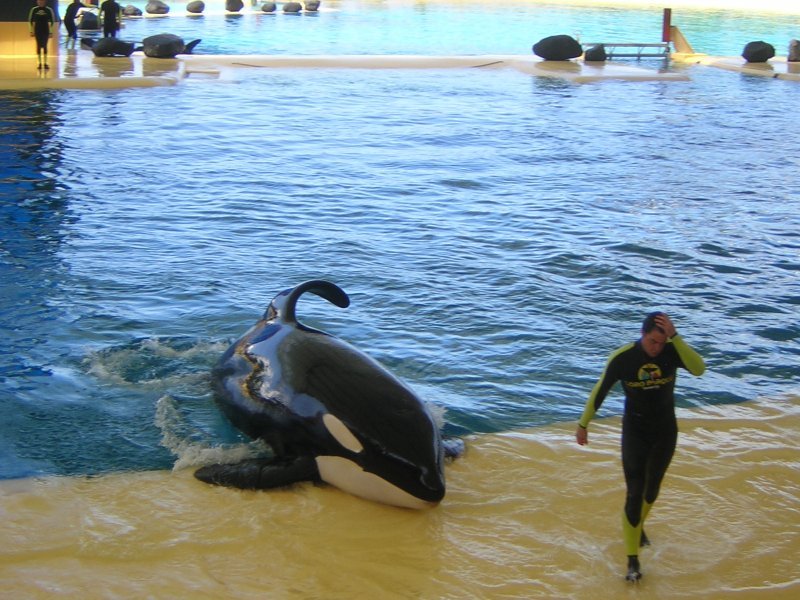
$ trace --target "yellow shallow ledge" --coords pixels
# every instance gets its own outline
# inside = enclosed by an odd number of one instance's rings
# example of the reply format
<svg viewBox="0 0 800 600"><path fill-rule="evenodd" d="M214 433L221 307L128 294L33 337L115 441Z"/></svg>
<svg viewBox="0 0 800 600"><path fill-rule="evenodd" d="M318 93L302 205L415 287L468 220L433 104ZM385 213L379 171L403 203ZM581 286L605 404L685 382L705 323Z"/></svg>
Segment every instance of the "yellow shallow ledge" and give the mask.
<svg viewBox="0 0 800 600"><path fill-rule="evenodd" d="M51 56L49 62L51 68L47 70L39 70L36 55L0 56L0 89L14 90L63 89L112 89L174 85L184 77L183 63L176 59L150 59L138 53L130 57L116 57L98 58L88 51L80 51Z"/></svg>
<svg viewBox="0 0 800 600"><path fill-rule="evenodd" d="M62 54L51 59L51 70L38 71L35 55L0 57L0 89L100 89L173 85L188 76L239 79L245 70L256 68L433 69L456 68L513 68L530 75L563 79L571 82L582 83L612 79L635 81L666 80L689 80L682 73L661 73L655 68L646 68L610 62L602 63L585 63L581 60L569 61L544 61L534 56L514 55L442 56L396 55L300 56L232 55L187 55L172 59L150 59L137 52L130 57L97 58L90 52L82 50Z"/></svg>
<svg viewBox="0 0 800 600"><path fill-rule="evenodd" d="M796 600L800 591L800 539L798 535L800 419L800 396L679 410L680 444L646 528L654 544L641 552L645 578L634 590L623 580L625 557L620 525L625 490L619 458L620 417L595 419L590 426L588 447L575 444L574 422L468 437L466 455L446 466L448 493L439 508L419 511L399 509L358 499L330 486L298 485L284 490L244 491L206 485L193 478L191 470L110 474L99 477L51 477L0 482L0 597L5 599L104 598L324 600L383 599L533 599L650 600L654 599L753 600Z"/></svg>

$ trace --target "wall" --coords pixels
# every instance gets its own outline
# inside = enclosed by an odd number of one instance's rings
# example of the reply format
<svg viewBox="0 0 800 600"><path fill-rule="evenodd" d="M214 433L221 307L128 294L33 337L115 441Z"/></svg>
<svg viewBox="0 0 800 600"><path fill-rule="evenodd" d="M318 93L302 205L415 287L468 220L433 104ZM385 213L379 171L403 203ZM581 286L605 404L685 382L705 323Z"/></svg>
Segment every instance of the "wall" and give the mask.
<svg viewBox="0 0 800 600"><path fill-rule="evenodd" d="M37 54L35 40L30 37L30 32L28 21L30 11L35 5L35 0L1 0L0 5L0 57L16 57L29 56L33 57ZM53 37L48 48L48 53L54 57L58 52L59 44L58 44L60 28L57 23ZM58 0L48 0L48 5L53 9L57 20L60 19Z"/></svg>

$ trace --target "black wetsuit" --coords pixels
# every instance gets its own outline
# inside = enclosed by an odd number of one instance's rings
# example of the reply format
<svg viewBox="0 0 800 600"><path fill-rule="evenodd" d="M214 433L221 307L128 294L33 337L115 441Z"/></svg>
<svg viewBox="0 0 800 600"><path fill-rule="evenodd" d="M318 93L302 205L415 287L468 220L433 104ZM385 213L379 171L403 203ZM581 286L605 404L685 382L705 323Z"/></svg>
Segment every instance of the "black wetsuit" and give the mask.
<svg viewBox="0 0 800 600"><path fill-rule="evenodd" d="M113 0L106 0L100 7L99 12L102 17L103 25L103 33L104 37L116 37L116 32L120 29L121 11L120 5Z"/></svg>
<svg viewBox="0 0 800 600"><path fill-rule="evenodd" d="M37 5L32 8L29 14L29 20L31 31L35 37L37 45L37 54L43 51L46 56L48 42L55 20L53 10L48 6L41 7Z"/></svg>
<svg viewBox="0 0 800 600"><path fill-rule="evenodd" d="M68 5L64 15L63 22L67 30L68 37L72 39L77 39L77 28L76 19L78 11L85 7L81 2L76 2Z"/></svg>
<svg viewBox="0 0 800 600"><path fill-rule="evenodd" d="M628 344L618 349L610 355L603 375L594 387L579 422L580 426L586 427L615 383L621 382L626 397L622 429L622 458L627 490L625 507L624 536L628 556L637 555L641 537L642 524L658 495L661 483L674 453L678 433L673 394L678 366L698 376L705 368L701 357L676 334L657 357L650 357L644 351L640 341Z"/></svg>

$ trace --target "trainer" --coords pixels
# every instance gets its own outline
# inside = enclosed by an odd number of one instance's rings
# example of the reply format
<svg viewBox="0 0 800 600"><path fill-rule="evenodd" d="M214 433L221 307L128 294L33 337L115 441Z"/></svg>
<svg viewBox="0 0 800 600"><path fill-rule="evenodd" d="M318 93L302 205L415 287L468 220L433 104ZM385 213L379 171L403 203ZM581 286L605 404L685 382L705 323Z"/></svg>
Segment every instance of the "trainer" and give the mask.
<svg viewBox="0 0 800 600"><path fill-rule="evenodd" d="M682 368L699 377L705 370L704 360L680 336L670 318L664 312L654 312L644 319L640 340L621 346L609 356L603 375L592 390L576 429L576 442L582 446L588 443L588 425L615 382L621 382L625 397L625 404L622 425L622 460L626 486L626 498L623 516L623 536L628 562L627 581L638 581L642 575L638 557L639 547L650 544L642 526L658 495L661 483L674 453L678 432L674 401L674 390L678 367Z"/></svg>
<svg viewBox="0 0 800 600"><path fill-rule="evenodd" d="M47 45L53 34L53 28L56 21L53 10L47 4L47 0L36 0L36 4L30 11L29 16L30 36L35 37L37 50L38 64L38 69L49 69Z"/></svg>

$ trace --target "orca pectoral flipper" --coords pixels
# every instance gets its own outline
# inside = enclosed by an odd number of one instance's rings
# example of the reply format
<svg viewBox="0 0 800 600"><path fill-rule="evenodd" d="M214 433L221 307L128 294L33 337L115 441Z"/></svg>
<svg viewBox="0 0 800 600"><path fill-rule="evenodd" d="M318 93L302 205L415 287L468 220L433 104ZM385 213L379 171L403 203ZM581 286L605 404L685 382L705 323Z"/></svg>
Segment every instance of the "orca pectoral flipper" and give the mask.
<svg viewBox="0 0 800 600"><path fill-rule="evenodd" d="M198 480L211 484L242 489L269 489L282 487L303 481L321 481L314 457L304 456L290 459L263 458L246 460L235 464L218 464L208 465L197 470L194 475Z"/></svg>

